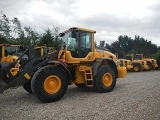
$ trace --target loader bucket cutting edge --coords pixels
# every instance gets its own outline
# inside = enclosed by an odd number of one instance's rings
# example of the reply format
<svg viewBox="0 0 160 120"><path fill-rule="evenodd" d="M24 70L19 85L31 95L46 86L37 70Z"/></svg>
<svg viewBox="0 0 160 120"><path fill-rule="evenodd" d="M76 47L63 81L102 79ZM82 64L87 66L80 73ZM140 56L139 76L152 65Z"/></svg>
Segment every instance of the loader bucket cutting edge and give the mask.
<svg viewBox="0 0 160 120"><path fill-rule="evenodd" d="M4 82L3 81L0 77L0 94L2 94L5 90L9 88L9 86Z"/></svg>

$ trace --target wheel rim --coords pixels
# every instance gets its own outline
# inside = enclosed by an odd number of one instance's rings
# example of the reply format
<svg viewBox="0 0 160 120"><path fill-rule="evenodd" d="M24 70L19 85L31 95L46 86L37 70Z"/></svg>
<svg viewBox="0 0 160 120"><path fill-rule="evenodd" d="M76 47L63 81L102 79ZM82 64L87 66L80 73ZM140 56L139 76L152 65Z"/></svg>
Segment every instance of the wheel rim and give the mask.
<svg viewBox="0 0 160 120"><path fill-rule="evenodd" d="M138 71L139 69L136 65L134 68L134 71Z"/></svg>
<svg viewBox="0 0 160 120"><path fill-rule="evenodd" d="M47 77L44 82L44 89L47 93L52 94L53 94L59 91L61 87L61 82L60 78L54 75L50 75L52 76Z"/></svg>
<svg viewBox="0 0 160 120"><path fill-rule="evenodd" d="M113 81L112 75L109 73L105 73L102 80L103 80L103 84L108 87L111 86L111 85Z"/></svg>

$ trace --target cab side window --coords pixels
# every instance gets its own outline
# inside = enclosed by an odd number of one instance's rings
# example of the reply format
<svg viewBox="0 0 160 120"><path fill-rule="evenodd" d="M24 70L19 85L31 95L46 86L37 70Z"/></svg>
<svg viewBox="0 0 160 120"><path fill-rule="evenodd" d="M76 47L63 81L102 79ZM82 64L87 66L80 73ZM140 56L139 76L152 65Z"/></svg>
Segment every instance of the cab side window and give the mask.
<svg viewBox="0 0 160 120"><path fill-rule="evenodd" d="M81 32L80 39L81 44L80 45L81 57L83 58L87 56L90 51L91 53L91 48L92 44L91 46L92 42L91 39L92 41L91 34L92 33L85 32Z"/></svg>

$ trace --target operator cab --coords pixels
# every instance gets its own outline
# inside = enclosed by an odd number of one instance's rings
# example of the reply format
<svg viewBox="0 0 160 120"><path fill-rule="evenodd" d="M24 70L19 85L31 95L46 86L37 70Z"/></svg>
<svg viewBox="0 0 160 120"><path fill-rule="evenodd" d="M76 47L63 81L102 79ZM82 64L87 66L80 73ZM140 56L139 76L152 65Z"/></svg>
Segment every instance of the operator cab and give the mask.
<svg viewBox="0 0 160 120"><path fill-rule="evenodd" d="M143 55L141 54L136 54L135 59L138 60L143 60Z"/></svg>
<svg viewBox="0 0 160 120"><path fill-rule="evenodd" d="M90 52L93 50L92 47L94 42L92 42L93 38L91 37L95 36L92 34L96 32L92 30L90 30L74 27L62 33L60 33L60 35L62 38L63 45L63 49L65 49L71 52L72 57L75 58L85 58L89 53Z"/></svg>

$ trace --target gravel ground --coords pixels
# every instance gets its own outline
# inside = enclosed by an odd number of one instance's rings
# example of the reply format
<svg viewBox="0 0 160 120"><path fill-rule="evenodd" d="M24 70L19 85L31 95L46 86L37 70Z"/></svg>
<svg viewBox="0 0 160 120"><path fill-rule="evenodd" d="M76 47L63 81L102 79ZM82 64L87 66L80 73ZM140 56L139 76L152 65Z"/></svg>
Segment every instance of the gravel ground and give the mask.
<svg viewBox="0 0 160 120"><path fill-rule="evenodd" d="M0 96L0 120L59 120L160 120L160 70L156 70L152 71L148 71L135 73L136 72L129 72L126 77L122 79L118 79L114 91L107 93L97 93L92 89L82 89L78 88L74 85L69 86L68 90L64 97L59 101L51 103L42 103L36 98L32 95L24 91L22 87L15 89L11 89L7 90L2 94Z"/></svg>

